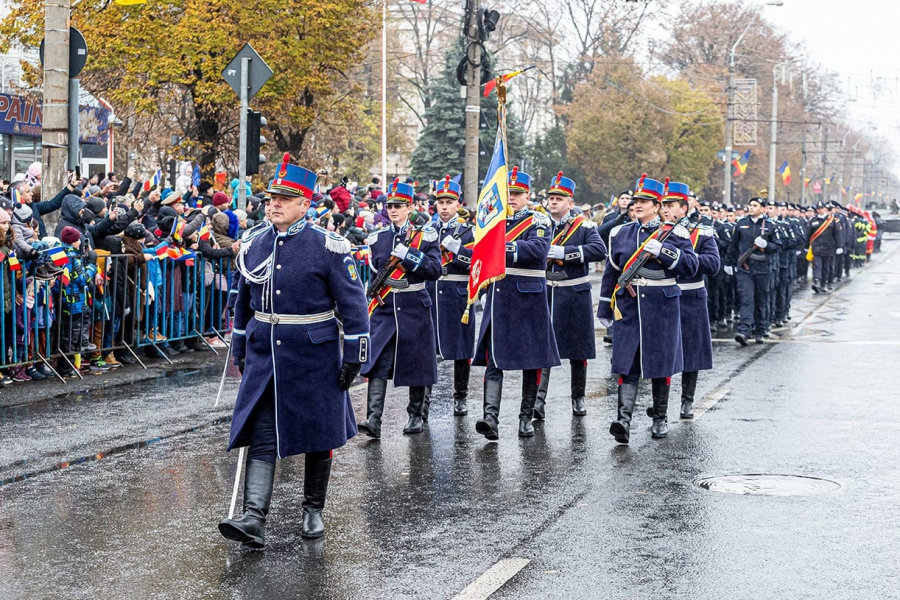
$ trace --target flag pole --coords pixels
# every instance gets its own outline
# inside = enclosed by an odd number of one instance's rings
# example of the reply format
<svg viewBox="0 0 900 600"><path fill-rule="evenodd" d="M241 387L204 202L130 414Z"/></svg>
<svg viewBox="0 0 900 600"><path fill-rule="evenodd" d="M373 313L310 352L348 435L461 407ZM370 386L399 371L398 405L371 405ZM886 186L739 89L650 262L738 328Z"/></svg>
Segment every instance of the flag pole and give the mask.
<svg viewBox="0 0 900 600"><path fill-rule="evenodd" d="M387 86L387 45L386 40L387 0L383 0L382 5L382 38L381 42L382 50L382 70L381 111L381 182L382 190L386 190L387 152L387 115L386 111L387 95L386 84Z"/></svg>

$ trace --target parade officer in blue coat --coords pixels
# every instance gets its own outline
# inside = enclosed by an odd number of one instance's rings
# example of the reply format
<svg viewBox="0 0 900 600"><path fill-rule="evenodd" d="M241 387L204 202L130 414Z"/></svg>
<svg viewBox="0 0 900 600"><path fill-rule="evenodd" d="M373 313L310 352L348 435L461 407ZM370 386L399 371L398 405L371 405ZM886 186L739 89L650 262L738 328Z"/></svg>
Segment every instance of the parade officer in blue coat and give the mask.
<svg viewBox="0 0 900 600"><path fill-rule="evenodd" d="M690 242L698 260L698 271L691 277L677 276L676 280L681 291L680 303L683 362L681 409L680 416L684 419L694 418L692 409L699 371L711 369L713 365L711 331L706 284L706 279L714 277L719 271L721 263L714 227L705 223L692 221L688 229ZM672 181L663 200L663 213L668 222L679 222L686 216L689 204L689 185Z"/></svg>
<svg viewBox="0 0 900 600"><path fill-rule="evenodd" d="M458 217L461 186L447 175L437 186L435 197L436 218L434 222L441 248L441 277L436 281L427 281L427 287L432 300L432 313L435 329L438 355L444 360L452 360L454 364L454 416L467 415L467 399L471 360L474 354L475 326L461 321L467 306L469 272L474 241L473 227ZM429 387L426 397L424 416L426 423L432 393Z"/></svg>
<svg viewBox="0 0 900 600"><path fill-rule="evenodd" d="M509 205L513 214L506 219L506 274L504 278L489 285L485 292L484 310L473 365L485 367L483 418L477 421L476 430L491 441L499 438L498 424L504 371L521 369L523 380L518 434L521 438L534 436L532 421L541 369L558 366L560 361L550 319L545 276L550 240L550 221L545 215L528 209L531 177L514 167L509 176Z"/></svg>
<svg viewBox="0 0 900 600"><path fill-rule="evenodd" d="M345 238L310 224L305 218L316 179L316 173L290 164L287 153L267 191L272 195L267 211L268 221L244 234L237 260L241 276L235 304L232 353L243 375L234 410L228 449L249 446L245 477L243 516L221 521L218 528L224 537L258 549L264 545L265 522L271 499L276 459L305 453L304 499L301 536L314 539L325 534L322 516L331 469L333 449L343 446L357 431L348 389L367 356L369 326L364 292ZM342 343L336 311L341 315L344 335Z"/></svg>
<svg viewBox="0 0 900 600"><path fill-rule="evenodd" d="M408 421L403 431L407 434L422 433L424 426L423 417L426 389L437 381L437 365L435 353L429 350L436 346L434 324L431 317L432 299L426 289L426 281L436 281L441 276L441 254L436 230L428 225L416 227L409 222L414 186L396 180L388 186L386 209L392 226L372 233L367 240L371 253L373 278L368 292L373 298L369 305L372 337L370 361L362 368L362 374L369 378L367 401L367 419L358 424L360 431L376 439L381 437L381 423L388 380L392 378L396 387L409 387Z"/></svg>
<svg viewBox="0 0 900 600"><path fill-rule="evenodd" d="M628 444L630 436L630 426L641 377L652 380L653 409L652 437L658 438L667 436L666 415L671 375L682 371L683 362L679 302L681 291L676 282L676 277L692 277L698 268L698 258L691 248L688 231L682 224L667 223L664 227L659 216L660 202L665 193L664 183L648 178L643 174L637 184L633 197L635 221L612 230L606 268L602 279L598 311L599 320L606 328L615 319L615 333L612 356L612 372L620 375L618 390L618 417L610 426L610 432L619 443ZM621 274L637 262L643 252L651 257L637 273L630 285L620 288L617 283ZM666 241L660 242L656 237L664 235Z"/></svg>
<svg viewBox="0 0 900 600"><path fill-rule="evenodd" d="M570 361L572 411L575 416L586 416L585 395L588 359L595 359L595 339L591 284L588 279L591 262L606 260L606 247L599 234L596 223L583 215L573 216L575 182L559 172L548 188L548 210L551 221L549 232L551 243L548 255L547 277L550 311L559 357ZM534 412L534 419L543 420L545 416L545 401L549 385L550 367L542 370Z"/></svg>

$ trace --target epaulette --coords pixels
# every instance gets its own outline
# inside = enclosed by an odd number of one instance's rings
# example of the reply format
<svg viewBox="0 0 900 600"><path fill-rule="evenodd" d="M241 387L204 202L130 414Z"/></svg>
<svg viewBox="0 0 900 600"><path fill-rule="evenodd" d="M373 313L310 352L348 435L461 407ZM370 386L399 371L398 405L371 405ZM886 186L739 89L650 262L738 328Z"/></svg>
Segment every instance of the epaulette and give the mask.
<svg viewBox="0 0 900 600"><path fill-rule="evenodd" d="M324 235L325 239L325 248L333 252L340 254L348 254L351 250L351 242L347 239L336 232L332 232L317 225L313 225L312 229Z"/></svg>
<svg viewBox="0 0 900 600"><path fill-rule="evenodd" d="M593 229L597 228L598 226L596 222L590 219L585 219L581 224L581 226L586 228Z"/></svg>
<svg viewBox="0 0 900 600"><path fill-rule="evenodd" d="M609 238L610 240L617 235L622 228L628 224L621 224L617 226L616 226L610 231Z"/></svg>
<svg viewBox="0 0 900 600"><path fill-rule="evenodd" d="M545 228L550 226L550 218L546 214L534 211L532 214L533 216L533 221L535 226Z"/></svg>
<svg viewBox="0 0 900 600"><path fill-rule="evenodd" d="M264 221L245 231L241 236L241 242L246 243L250 241L259 235L263 233L271 227L270 223Z"/></svg>
<svg viewBox="0 0 900 600"><path fill-rule="evenodd" d="M424 225L416 229L422 232L422 240L426 242L433 242L437 240L438 236L437 230L429 225Z"/></svg>
<svg viewBox="0 0 900 600"><path fill-rule="evenodd" d="M366 244L370 246L377 242L378 236L381 232L385 231L385 229L380 229L372 232L367 236L366 240Z"/></svg>
<svg viewBox="0 0 900 600"><path fill-rule="evenodd" d="M682 238L689 239L690 235L687 228L682 225L677 225L672 229L672 234Z"/></svg>
<svg viewBox="0 0 900 600"><path fill-rule="evenodd" d="M700 235L707 236L715 236L715 230L713 227L706 225L702 225L699 227Z"/></svg>

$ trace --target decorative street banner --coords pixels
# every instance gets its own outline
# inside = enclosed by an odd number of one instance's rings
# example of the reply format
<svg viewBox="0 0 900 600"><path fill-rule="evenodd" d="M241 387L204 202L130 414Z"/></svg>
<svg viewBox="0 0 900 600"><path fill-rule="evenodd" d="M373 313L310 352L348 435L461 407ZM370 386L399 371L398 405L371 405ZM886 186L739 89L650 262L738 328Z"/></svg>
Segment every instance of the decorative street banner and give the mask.
<svg viewBox="0 0 900 600"><path fill-rule="evenodd" d="M734 100L734 119L733 144L737 146L744 145L757 145L757 83L755 79L740 79L735 81Z"/></svg>
<svg viewBox="0 0 900 600"><path fill-rule="evenodd" d="M32 98L8 94L0 94L0 134L7 134L32 137L40 137L42 133L42 101L37 97ZM81 105L79 110L80 116L79 122L80 138L81 143L88 144L107 144L108 137L110 112L107 108Z"/></svg>

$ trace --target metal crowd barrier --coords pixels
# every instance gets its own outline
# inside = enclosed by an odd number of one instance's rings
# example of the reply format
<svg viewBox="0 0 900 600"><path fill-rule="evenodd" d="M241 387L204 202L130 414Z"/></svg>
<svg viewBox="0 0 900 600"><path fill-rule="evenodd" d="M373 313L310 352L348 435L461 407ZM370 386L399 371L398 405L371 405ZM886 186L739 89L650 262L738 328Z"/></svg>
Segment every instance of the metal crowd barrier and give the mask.
<svg viewBox="0 0 900 600"><path fill-rule="evenodd" d="M78 360L88 361L106 356L113 351L127 351L146 368L135 350L147 346L159 346L182 340L197 339L217 353L206 338L216 337L227 344L226 335L231 331L231 318L227 306L232 277L232 259L207 259L199 255L158 259L146 254L150 259L140 264L130 255L112 255L98 251L97 276L85 285L83 304L79 294L68 294L61 275L50 281L37 280L32 263L24 262L14 271L7 260L0 265L0 349L0 368L46 364L56 373L55 364L65 360L72 368ZM159 355L171 362L163 351Z"/></svg>

